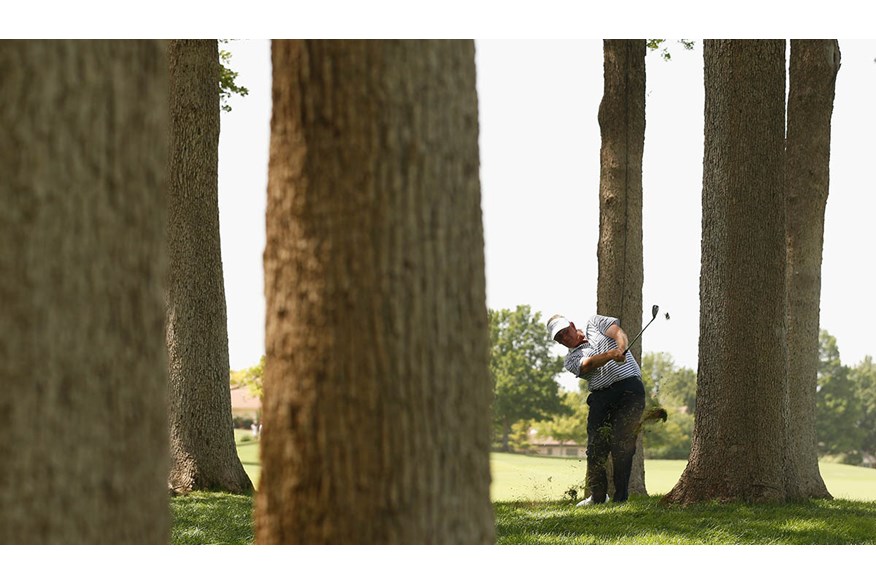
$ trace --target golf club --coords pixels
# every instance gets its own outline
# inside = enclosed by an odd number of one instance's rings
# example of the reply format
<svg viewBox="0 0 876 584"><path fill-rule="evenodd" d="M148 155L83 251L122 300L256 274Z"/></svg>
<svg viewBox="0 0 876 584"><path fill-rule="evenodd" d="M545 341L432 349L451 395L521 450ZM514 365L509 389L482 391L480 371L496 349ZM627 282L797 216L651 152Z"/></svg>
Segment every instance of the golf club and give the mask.
<svg viewBox="0 0 876 584"><path fill-rule="evenodd" d="M659 305L652 305L652 318L647 325L645 325L635 338L628 344L627 351L629 351L633 345L641 336L644 331L655 319L659 311ZM667 312L666 317L669 320L669 316Z"/></svg>

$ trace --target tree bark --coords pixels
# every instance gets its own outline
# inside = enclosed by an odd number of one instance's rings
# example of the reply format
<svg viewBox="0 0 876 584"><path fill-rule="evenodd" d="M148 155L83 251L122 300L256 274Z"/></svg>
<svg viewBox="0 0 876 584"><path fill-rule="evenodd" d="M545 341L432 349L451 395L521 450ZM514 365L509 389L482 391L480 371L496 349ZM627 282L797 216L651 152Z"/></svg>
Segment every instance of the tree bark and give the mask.
<svg viewBox="0 0 876 584"><path fill-rule="evenodd" d="M707 500L784 501L783 458L787 354L785 342L785 234L783 180L785 77L785 40L706 40L704 44L705 80L705 134L699 363L695 424L690 459L677 484L665 497L668 502L687 503Z"/></svg>
<svg viewBox="0 0 876 584"><path fill-rule="evenodd" d="M169 364L169 409L171 465L168 482L171 491L218 490L234 493L250 493L252 484L238 457L235 444L231 411L226 306L221 253L218 202L218 144L220 127L218 46L215 40L175 40L170 42L167 53L170 85L170 179L167 233L169 260L167 295L166 339Z"/></svg>
<svg viewBox="0 0 876 584"><path fill-rule="evenodd" d="M0 46L0 236L0 424L6 437L0 445L0 544L167 544L171 534L166 486L168 450L166 411L166 361L163 337L163 280L166 263L164 241L167 127L165 46L157 41L3 41Z"/></svg>
<svg viewBox="0 0 876 584"><path fill-rule="evenodd" d="M597 313L619 318L631 341L642 328L643 251L642 234L642 166L645 126L645 65L646 43L644 39L632 40L604 40L604 93L598 113L602 142L600 156L600 231L598 247ZM647 494L644 477L643 437L639 434L629 485L630 494ZM641 343L631 349L636 360L641 364ZM613 483L609 479L609 494L613 495ZM611 474L612 467L609 460L608 469Z"/></svg>
<svg viewBox="0 0 876 584"><path fill-rule="evenodd" d="M261 483L256 499L256 539L258 543L359 544L491 543L495 539L489 468L491 390L479 178L478 125L474 49L472 41L273 41L273 104L265 265L267 311L264 419Z"/></svg>
<svg viewBox="0 0 876 584"><path fill-rule="evenodd" d="M816 433L816 387L819 345L819 323L824 217L828 197L831 124L836 79L840 64L840 52L837 40L791 40L791 46L785 172L786 185L788 328L788 443L785 449L785 484L789 498L832 498L819 472Z"/></svg>

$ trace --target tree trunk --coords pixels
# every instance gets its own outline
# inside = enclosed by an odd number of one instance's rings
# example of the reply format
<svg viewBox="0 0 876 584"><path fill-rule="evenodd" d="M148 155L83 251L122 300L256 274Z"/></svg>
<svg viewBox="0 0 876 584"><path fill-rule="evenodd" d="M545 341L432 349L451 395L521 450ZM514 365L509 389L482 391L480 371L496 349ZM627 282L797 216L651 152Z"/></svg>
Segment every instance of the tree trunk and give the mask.
<svg viewBox="0 0 876 584"><path fill-rule="evenodd" d="M597 314L617 317L631 341L642 328L643 255L642 232L642 166L645 126L645 67L646 41L640 40L604 40L604 94L598 113L602 142L600 156L600 235L597 253L599 269L597 289ZM639 434L629 485L630 494L647 494L644 477L643 437ZM635 358L641 365L641 344L631 348ZM613 483L609 479L609 494L613 495ZM609 474L613 471L609 461Z"/></svg>
<svg viewBox="0 0 876 584"><path fill-rule="evenodd" d="M176 40L170 42L167 53L170 87L170 179L167 236L170 263L167 286L166 340L169 363L169 407L171 466L168 482L171 491L218 490L236 493L252 492L252 484L237 455L232 424L225 294L221 256L218 203L219 65L217 44L215 40Z"/></svg>
<svg viewBox="0 0 876 584"><path fill-rule="evenodd" d="M787 387L785 331L785 237L783 187L785 40L728 41L706 40L704 44L705 80L705 135L699 363L695 426L689 463L675 486L666 496L666 501L684 503L707 500L780 501L785 499L783 472L784 419L783 402Z"/></svg>
<svg viewBox="0 0 876 584"><path fill-rule="evenodd" d="M785 484L788 496L793 499L832 498L819 472L815 426L816 406L816 386L819 344L819 322L824 216L828 195L831 123L836 79L840 64L840 50L836 40L792 40L791 45L786 152L787 283L788 297L788 443L785 449Z"/></svg>
<svg viewBox="0 0 876 584"><path fill-rule="evenodd" d="M261 485L256 498L256 539L259 543L356 544L446 543L451 544L493 543L494 521L490 497L491 390L479 178L478 119L473 41L273 41L273 105L265 261L267 314L264 418Z"/></svg>
<svg viewBox="0 0 876 584"><path fill-rule="evenodd" d="M0 424L6 437L0 445L0 544L168 544L170 523L167 493L166 359L163 338L163 293L167 123L165 46L158 41L5 41L0 44L0 274Z"/></svg>

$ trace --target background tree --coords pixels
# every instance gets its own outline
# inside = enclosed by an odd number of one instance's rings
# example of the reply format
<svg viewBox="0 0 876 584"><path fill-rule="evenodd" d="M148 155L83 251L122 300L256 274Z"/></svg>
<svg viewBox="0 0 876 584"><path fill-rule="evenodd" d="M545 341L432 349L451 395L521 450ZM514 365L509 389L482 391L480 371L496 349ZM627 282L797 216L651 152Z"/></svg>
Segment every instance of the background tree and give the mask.
<svg viewBox="0 0 876 584"><path fill-rule="evenodd" d="M786 390L785 299L785 235L783 189L783 163L785 116L785 44L783 40L704 41L705 103L705 130L702 211L703 215L699 359L695 425L689 462L675 486L664 500L681 503L709 500L781 501L785 497L783 463L786 412L783 406Z"/></svg>
<svg viewBox="0 0 876 584"><path fill-rule="evenodd" d="M671 61L671 53L669 47L665 44L668 39L648 39L646 45L648 50L653 51L660 50L660 54L664 61ZM679 39L675 42L681 45L684 50L693 50L695 43L687 39Z"/></svg>
<svg viewBox="0 0 876 584"><path fill-rule="evenodd" d="M850 375L850 368L842 364L836 338L821 329L819 336L819 354L817 384L817 414L815 423L820 454L840 455L841 462L855 463L860 462L859 450L866 436L860 424L864 414L862 405Z"/></svg>
<svg viewBox="0 0 876 584"><path fill-rule="evenodd" d="M218 52L219 56L219 92L221 109L227 112L231 111L230 99L231 95L236 94L242 96L246 96L249 92L246 87L237 85L237 78L239 74L230 67L231 57L231 52L221 47ZM223 45L228 43L228 39L221 39L217 41Z"/></svg>
<svg viewBox="0 0 876 584"><path fill-rule="evenodd" d="M166 486L168 454L163 294L167 121L167 67L164 43L156 41L1 41L0 46L0 296L0 423L7 437L0 446L4 469L0 483L0 544L168 544L170 523Z"/></svg>
<svg viewBox="0 0 876 584"><path fill-rule="evenodd" d="M642 365L643 381L648 391L655 395L656 400L664 407L675 412L693 414L695 411L696 387L696 372L689 368L676 366L671 356L667 353L646 353L643 357Z"/></svg>
<svg viewBox="0 0 876 584"><path fill-rule="evenodd" d="M632 40L604 40L604 92L598 114L601 135L600 166L600 232L597 253L598 262L597 313L620 318L621 326L631 339L642 329L643 252L642 241L642 167L645 127L645 65L646 43L644 39ZM639 436L629 486L631 494L645 494L643 444ZM631 348L636 360L641 362L641 344ZM609 479L609 496L614 489Z"/></svg>
<svg viewBox="0 0 876 584"><path fill-rule="evenodd" d="M226 307L221 254L218 205L219 63L216 40L176 40L169 43L167 54L170 78L170 110L171 114L169 210L167 228L169 263L167 286L167 316L166 333L169 364L169 406L171 467L168 481L171 491L220 490L235 493L251 493L252 484L238 457L235 445L231 412Z"/></svg>
<svg viewBox="0 0 876 584"><path fill-rule="evenodd" d="M560 395L561 402L566 409L568 413L554 415L548 419L535 423L534 426L539 436L545 437L549 436L563 443L568 442L583 445L587 444L587 419L589 412L589 408L586 402L587 392L583 391L563 391ZM582 383L587 382L581 379Z"/></svg>
<svg viewBox="0 0 876 584"><path fill-rule="evenodd" d="M859 426L862 432L861 450L872 455L876 454L876 370L872 357L866 356L862 362L853 369L850 374L852 383L856 389L861 411Z"/></svg>
<svg viewBox="0 0 876 584"><path fill-rule="evenodd" d="M682 367L674 370L671 375L666 378L661 388L662 395L661 402L682 412L695 415L696 411L696 398L697 374L693 369Z"/></svg>
<svg viewBox="0 0 876 584"><path fill-rule="evenodd" d="M523 420L543 421L557 414L569 414L560 397L560 387L555 377L563 371L563 358L552 353L554 341L547 336L540 312L532 314L529 305L519 305L513 311L508 309L488 310L491 346L490 369L494 392L493 411L494 428L500 438L502 450L509 451L509 436L513 424Z"/></svg>
<svg viewBox="0 0 876 584"><path fill-rule="evenodd" d="M246 386L250 391L250 393L260 398L264 398L263 382L263 378L265 362L265 356L263 355L257 364L250 367L235 371L230 371L230 381L232 385Z"/></svg>
<svg viewBox="0 0 876 584"><path fill-rule="evenodd" d="M787 299L788 391L786 405L788 412L787 445L785 449L785 485L790 499L831 498L819 471L817 455L816 424L816 386L824 217L828 197L831 124L836 79L840 64L840 50L836 40L791 40L785 170L785 191L787 247L787 265L786 269Z"/></svg>
<svg viewBox="0 0 876 584"><path fill-rule="evenodd" d="M642 429L645 457L651 459L687 459L689 455L694 422L693 414L696 389L696 373L688 368L676 366L671 356L667 353L645 353L642 363L643 381L648 393L648 402L645 409L659 406L665 408L669 414L667 420L661 424L644 425Z"/></svg>
<svg viewBox="0 0 876 584"><path fill-rule="evenodd" d="M272 45L273 93L265 263L266 329L261 485L256 497L256 540L260 543L440 543L459 544L492 543L495 539L489 470L491 392L479 173L478 118L473 41L274 41Z"/></svg>

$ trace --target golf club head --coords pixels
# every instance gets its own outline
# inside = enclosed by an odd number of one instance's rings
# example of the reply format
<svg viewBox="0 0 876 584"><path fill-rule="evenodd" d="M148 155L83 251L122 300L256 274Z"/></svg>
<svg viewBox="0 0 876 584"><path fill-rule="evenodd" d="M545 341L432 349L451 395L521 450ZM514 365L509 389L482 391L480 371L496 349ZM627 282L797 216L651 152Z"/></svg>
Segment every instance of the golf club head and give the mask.
<svg viewBox="0 0 876 584"><path fill-rule="evenodd" d="M656 315L658 314L659 310L659 306L657 305L653 305L652 308L652 318L657 316Z"/></svg>

